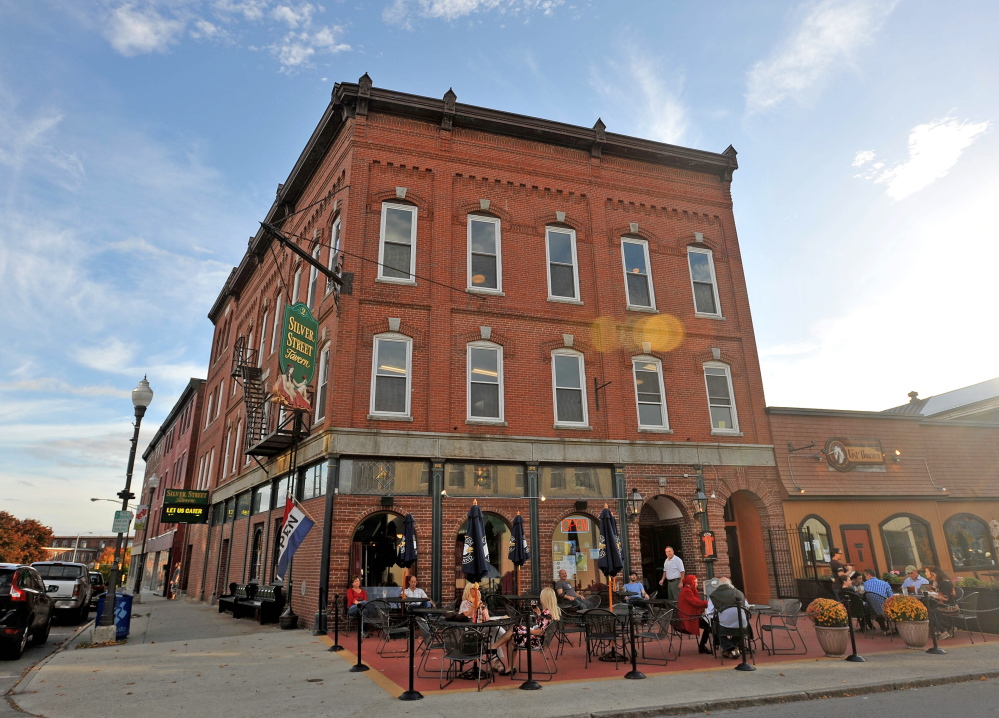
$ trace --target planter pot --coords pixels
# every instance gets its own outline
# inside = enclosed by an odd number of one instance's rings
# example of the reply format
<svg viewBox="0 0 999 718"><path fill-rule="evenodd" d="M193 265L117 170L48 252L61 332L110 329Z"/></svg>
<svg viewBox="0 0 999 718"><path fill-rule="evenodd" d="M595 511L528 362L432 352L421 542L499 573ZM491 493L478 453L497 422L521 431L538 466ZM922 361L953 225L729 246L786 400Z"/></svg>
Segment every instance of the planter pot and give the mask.
<svg viewBox="0 0 999 718"><path fill-rule="evenodd" d="M929 640L929 620L924 621L900 621L896 623L897 629L899 634L908 649L923 649Z"/></svg>
<svg viewBox="0 0 999 718"><path fill-rule="evenodd" d="M849 629L846 627L833 627L815 626L816 635L821 649L822 649L827 657L841 657L846 654L849 642Z"/></svg>

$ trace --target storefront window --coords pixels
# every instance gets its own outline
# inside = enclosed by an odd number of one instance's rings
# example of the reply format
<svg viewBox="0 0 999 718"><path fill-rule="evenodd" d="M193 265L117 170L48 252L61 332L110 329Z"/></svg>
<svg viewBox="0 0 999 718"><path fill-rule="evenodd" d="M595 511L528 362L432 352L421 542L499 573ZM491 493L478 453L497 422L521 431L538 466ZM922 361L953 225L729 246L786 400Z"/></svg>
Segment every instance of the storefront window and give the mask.
<svg viewBox="0 0 999 718"><path fill-rule="evenodd" d="M418 495L427 495L429 491L429 463L424 461L407 461L384 459L343 459L340 466L340 492L348 494L367 494L383 496Z"/></svg>
<svg viewBox="0 0 999 718"><path fill-rule="evenodd" d="M483 516L485 537L489 552L490 569L480 581L480 590L483 596L493 593L506 594L515 593L514 566L508 557L511 529L504 519L498 515L484 512ZM460 580L464 578L461 568L461 561L467 525L467 521L460 526L455 545L455 563L456 577Z"/></svg>
<svg viewBox="0 0 999 718"><path fill-rule="evenodd" d="M378 512L365 519L354 531L351 553L351 575L361 575L362 585L368 587L400 587L404 569L396 565L398 546L402 538L403 530L403 517L395 513Z"/></svg>
<svg viewBox="0 0 999 718"><path fill-rule="evenodd" d="M454 464L448 463L447 468L445 488L450 496L503 496L516 497L524 495L524 465L504 464Z"/></svg>
<svg viewBox="0 0 999 718"><path fill-rule="evenodd" d="M606 589L606 585L596 563L599 549L598 522L592 517L580 514L575 514L561 520L552 534L552 546L553 580L558 579L560 570L566 570L568 580L580 592L602 591Z"/></svg>
<svg viewBox="0 0 999 718"><path fill-rule="evenodd" d="M254 514L269 510L271 502L271 483L266 483L254 488L251 508L251 512Z"/></svg>
<svg viewBox="0 0 999 718"><path fill-rule="evenodd" d="M244 492L237 497L236 504L236 519L241 519L246 518L250 515L251 505L251 492Z"/></svg>
<svg viewBox="0 0 999 718"><path fill-rule="evenodd" d="M324 461L304 469L300 481L298 493L300 500L306 500L325 495L327 482L327 465Z"/></svg>
<svg viewBox="0 0 999 718"><path fill-rule="evenodd" d="M881 525L881 529L889 570L903 571L906 565L914 565L920 568L931 565L938 565L931 539L929 526L922 520L914 516L902 515L892 518Z"/></svg>
<svg viewBox="0 0 999 718"><path fill-rule="evenodd" d="M272 505L271 508L284 508L288 494L290 476L284 476L275 482L271 500Z"/></svg>
<svg viewBox="0 0 999 718"><path fill-rule="evenodd" d="M816 516L811 516L802 522L799 529L802 546L806 563L829 563L831 557L830 552L829 529L827 524Z"/></svg>
<svg viewBox="0 0 999 718"><path fill-rule="evenodd" d="M978 517L968 514L962 514L950 517L944 525L948 547L955 570L971 570L983 568L993 568L997 566L994 546L988 525Z"/></svg>
<svg viewBox="0 0 999 718"><path fill-rule="evenodd" d="M550 465L540 467L540 479L541 491L546 497L587 498L614 498L611 467L576 465Z"/></svg>
<svg viewBox="0 0 999 718"><path fill-rule="evenodd" d="M234 520L235 512L235 500L231 498L225 501L225 522L231 522Z"/></svg>
<svg viewBox="0 0 999 718"><path fill-rule="evenodd" d="M223 523L225 515L225 505L222 501L213 506L211 521L211 525L215 526Z"/></svg>

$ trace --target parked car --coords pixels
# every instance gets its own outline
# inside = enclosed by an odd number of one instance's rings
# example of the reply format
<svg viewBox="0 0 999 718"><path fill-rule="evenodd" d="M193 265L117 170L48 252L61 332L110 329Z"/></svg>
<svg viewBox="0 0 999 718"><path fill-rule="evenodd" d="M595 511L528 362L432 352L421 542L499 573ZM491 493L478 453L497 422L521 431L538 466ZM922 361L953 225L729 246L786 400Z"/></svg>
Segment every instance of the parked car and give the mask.
<svg viewBox="0 0 999 718"><path fill-rule="evenodd" d="M20 658L30 639L35 645L47 642L54 610L54 604L39 573L33 567L15 564L0 563L0 656L5 659L14 660Z"/></svg>
<svg viewBox="0 0 999 718"><path fill-rule="evenodd" d="M31 564L41 576L46 586L48 594L55 602L55 610L66 614L70 621L78 623L86 619L89 610L92 593L92 588L87 565L82 563L42 561Z"/></svg>
<svg viewBox="0 0 999 718"><path fill-rule="evenodd" d="M99 598L104 595L107 589L103 574L98 571L90 571L89 573L92 589L92 594L90 602L90 607L96 609Z"/></svg>

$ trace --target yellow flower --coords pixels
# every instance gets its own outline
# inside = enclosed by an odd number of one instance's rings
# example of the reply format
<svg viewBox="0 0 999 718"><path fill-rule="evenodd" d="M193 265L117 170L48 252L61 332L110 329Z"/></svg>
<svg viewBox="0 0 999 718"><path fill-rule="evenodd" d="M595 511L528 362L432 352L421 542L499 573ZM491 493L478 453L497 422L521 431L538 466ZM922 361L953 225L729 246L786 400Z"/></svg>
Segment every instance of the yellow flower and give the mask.
<svg viewBox="0 0 999 718"><path fill-rule="evenodd" d="M846 610L842 604L832 599L819 598L812 601L806 609L807 614L814 622L817 626L830 627L846 627L848 618Z"/></svg>

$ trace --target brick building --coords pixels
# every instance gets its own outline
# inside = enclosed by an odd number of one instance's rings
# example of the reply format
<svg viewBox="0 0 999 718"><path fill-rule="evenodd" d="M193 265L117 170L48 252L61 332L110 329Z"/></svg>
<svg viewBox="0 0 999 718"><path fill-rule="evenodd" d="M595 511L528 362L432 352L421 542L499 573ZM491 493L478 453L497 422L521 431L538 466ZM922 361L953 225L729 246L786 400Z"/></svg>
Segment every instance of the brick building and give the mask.
<svg viewBox="0 0 999 718"><path fill-rule="evenodd" d="M64 535L54 536L49 546L43 548L46 554L45 560L56 561L64 561L94 564L107 547L114 549L117 537L113 534L109 535L98 535L90 532L71 536Z"/></svg>
<svg viewBox="0 0 999 718"><path fill-rule="evenodd" d="M879 572L904 570L906 565L938 565L953 576L999 577L994 534L999 534L999 426L995 419L999 400L999 379L922 400L913 391L910 403L881 412L868 412L769 407L779 471L787 497L784 509L793 535L791 542L797 577L827 574L830 548L843 548L846 561L859 569L872 568Z"/></svg>
<svg viewBox="0 0 999 718"><path fill-rule="evenodd" d="M414 514L421 555L415 570L433 597L451 599L463 585L458 563L465 516L474 498L485 514L494 569L486 580L488 590L513 589L507 543L513 517L523 515L534 557L520 574L521 590L547 585L558 567L566 567L582 589L602 582L595 561L597 515L608 504L624 530L625 557L652 585L659 580L664 546L671 543L693 571L704 577L693 505L698 479L705 481L710 527L718 534L716 574L732 571L741 577L753 600L766 600L772 590L768 528L785 524L730 193L736 151L710 153L608 133L600 120L590 129L456 103L453 91L438 100L374 88L368 76L335 86L331 102L264 220L345 281L342 290L263 229L253 238L208 315L216 329L205 389L206 415L197 458L196 485L212 489L212 522L191 532L206 548L192 559L189 594L210 601L230 582L273 581L275 543L286 492L293 491L317 523L292 563L293 609L309 622L321 601L320 588L327 535L330 593L343 593L352 574L371 587L398 583L402 570L391 565L404 514ZM312 411L299 427L267 401L277 380L278 323L284 304L306 302L320 323L319 367L312 391Z"/></svg>
<svg viewBox="0 0 999 718"><path fill-rule="evenodd" d="M133 542L133 566L141 566L142 588L164 594L174 566L179 562L182 567L180 588L185 591L194 547L189 536L189 526L177 523L162 523L161 518L164 496L167 489L194 489L194 462L201 429L204 379L192 378L142 454L145 465L144 479L137 503L148 508L145 523L138 517ZM141 575L134 569L128 585L133 589Z"/></svg>

